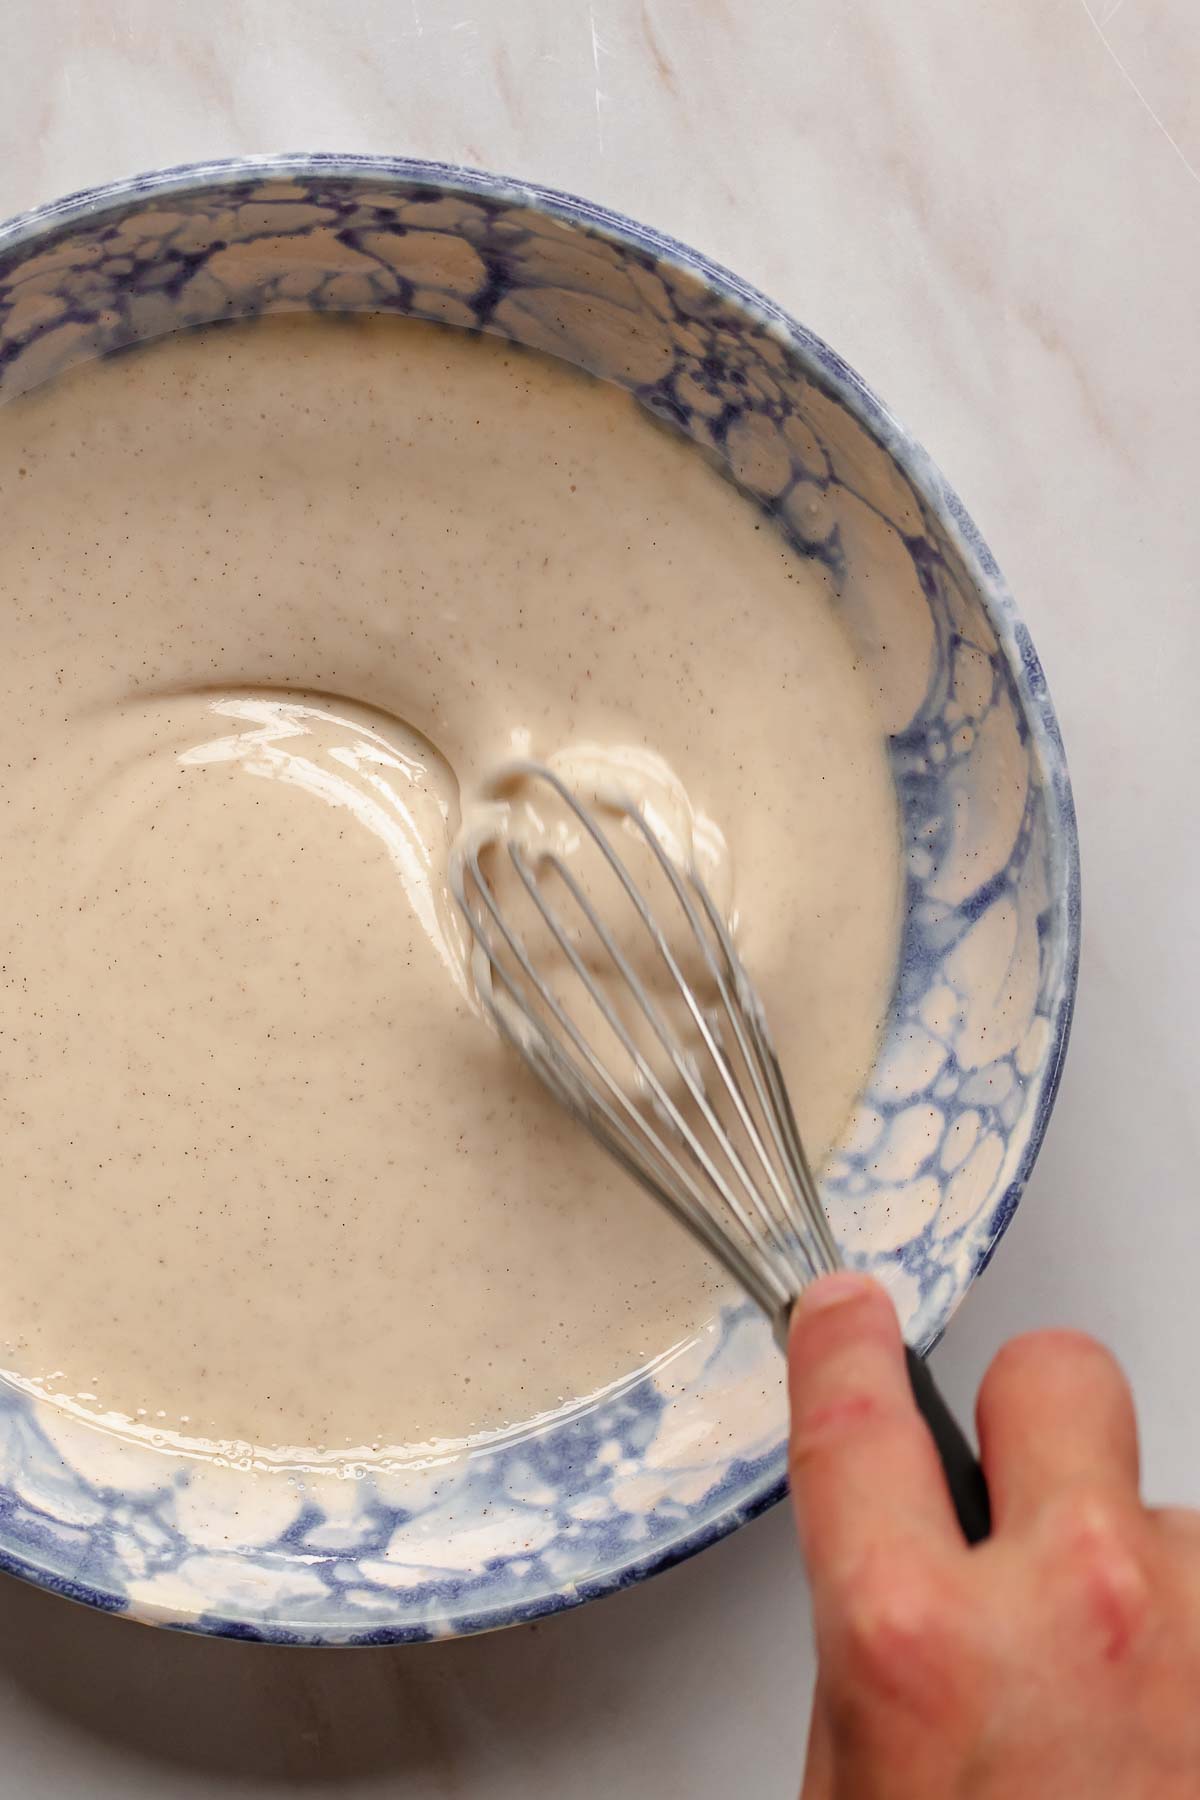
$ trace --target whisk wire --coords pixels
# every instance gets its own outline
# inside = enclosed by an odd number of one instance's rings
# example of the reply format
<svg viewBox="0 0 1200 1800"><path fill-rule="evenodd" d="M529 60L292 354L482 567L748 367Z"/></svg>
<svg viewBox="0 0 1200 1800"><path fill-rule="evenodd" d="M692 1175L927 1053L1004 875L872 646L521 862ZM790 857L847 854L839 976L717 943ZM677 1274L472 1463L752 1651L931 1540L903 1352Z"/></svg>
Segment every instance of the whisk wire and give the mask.
<svg viewBox="0 0 1200 1800"><path fill-rule="evenodd" d="M692 882L722 955L718 960L677 868L641 815L626 803L621 810L641 832L687 916L697 941L702 947L762 1116L777 1152L774 1160L768 1156L719 1033L705 1034L726 1091L750 1140L793 1235L805 1246L809 1227L804 1210L818 1214L828 1236L828 1267L838 1267L839 1255L828 1229L774 1054L770 1049L757 999L749 988L727 927L705 885L693 873ZM785 1255L791 1247L772 1218L774 1235ZM786 1101L786 1121L779 1116L779 1097ZM809 1255L812 1276L823 1271Z"/></svg>
<svg viewBox="0 0 1200 1800"><path fill-rule="evenodd" d="M670 942L636 882L591 813L561 779L543 766L528 763L513 765L512 773L544 780L568 808L616 876L661 957L709 1053L761 1169L777 1199L788 1228L785 1232L710 1106L706 1094L692 1077L691 1062L679 1046L666 1044L659 1017L652 1013L642 984L558 858L550 858L617 965L643 1011L683 1077L786 1269L797 1248L803 1251L809 1277L840 1263L830 1234L823 1261L811 1255L808 1230L767 1151L730 1064L672 950ZM694 942L700 948L741 1048L763 1117L767 1119L779 1158L787 1167L789 1152L774 1118L774 1108L747 1047L739 1010L731 999L727 979L677 867L640 809L619 794L608 800L608 808L632 824L642 836L686 916ZM725 967L735 973L739 989L748 991L748 983L725 926L694 866L688 874L709 918L716 924ZM739 1223L755 1241L760 1254L769 1254L741 1206L729 1199ZM821 1211L811 1174L802 1200ZM793 1122L792 1139L799 1145Z"/></svg>
<svg viewBox="0 0 1200 1800"><path fill-rule="evenodd" d="M770 1255L764 1230L782 1255L787 1255L788 1245L762 1201L759 1188L724 1131L695 1068L695 1061L672 1031L611 932L561 859L551 853L541 860L558 875L596 935L680 1077L755 1213L751 1215L688 1123L569 938L516 845L509 844L509 855L536 909L574 969L589 996L619 1040L634 1067L694 1159L713 1183L762 1256ZM711 1030L657 927L652 935L714 1060L719 1056Z"/></svg>
<svg viewBox="0 0 1200 1800"><path fill-rule="evenodd" d="M632 1175L655 1194L730 1271L771 1317L789 1304L789 1289L770 1265L760 1268L719 1230L689 1174L602 1061L538 971L519 936L507 923L482 872L476 843L462 857L490 917L531 986L610 1099L589 1086L584 1074L529 1006L525 993L501 960L483 918L469 903L460 873L454 880L455 892L489 964L489 982L497 977L522 1018L519 1030L483 986L485 1001L496 1025L571 1113L578 1117ZM664 1093L664 1103L685 1146L696 1159L703 1161L703 1149ZM709 1177L723 1191L717 1171Z"/></svg>
<svg viewBox="0 0 1200 1800"><path fill-rule="evenodd" d="M597 1009L619 1042L663 1118L670 1123L685 1149L720 1194L759 1255L770 1261L770 1252L759 1227L675 1101L581 956L540 888L535 875L516 844L508 844L509 857L534 905ZM649 997L646 987L572 874L558 858L547 852L541 863L555 871L606 951L691 1097L747 1198L761 1215L760 1192L723 1132L687 1052Z"/></svg>
<svg viewBox="0 0 1200 1800"><path fill-rule="evenodd" d="M545 848L531 858L520 838L493 828L476 834L455 856L451 886L475 936L478 992L499 1027L568 1109L581 1120L630 1173L675 1213L772 1317L778 1330L800 1288L841 1262L822 1210L762 1013L720 911L694 865L682 870L642 812L622 795L605 800L605 808L637 832L687 922L687 943L699 953L717 1003L702 1003L658 915L593 814L552 770L521 761L503 772L507 782L543 782L564 806L617 881L667 975L696 1046L685 1043L564 856ZM488 851L502 854L533 911L635 1073L637 1097L630 1094L556 992L503 908L481 858ZM673 1093L606 990L603 970L594 972L546 886L549 875L566 895L676 1076L683 1092Z"/></svg>

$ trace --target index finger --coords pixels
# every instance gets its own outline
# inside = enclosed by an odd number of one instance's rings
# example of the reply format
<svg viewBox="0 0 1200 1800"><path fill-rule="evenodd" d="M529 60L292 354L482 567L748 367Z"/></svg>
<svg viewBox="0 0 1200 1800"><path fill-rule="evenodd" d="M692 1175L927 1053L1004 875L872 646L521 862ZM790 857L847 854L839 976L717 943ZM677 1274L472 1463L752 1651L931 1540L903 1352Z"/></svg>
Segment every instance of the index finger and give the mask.
<svg viewBox="0 0 1200 1800"><path fill-rule="evenodd" d="M789 1339L789 1388L791 1404L789 1467L793 1504L803 1551L816 1587L836 1579L839 1571L858 1564L867 1550L920 1538L950 1548L964 1543L932 1438L916 1407L906 1368L904 1345L894 1308L883 1288L865 1276L839 1273L816 1282L796 1304Z"/></svg>

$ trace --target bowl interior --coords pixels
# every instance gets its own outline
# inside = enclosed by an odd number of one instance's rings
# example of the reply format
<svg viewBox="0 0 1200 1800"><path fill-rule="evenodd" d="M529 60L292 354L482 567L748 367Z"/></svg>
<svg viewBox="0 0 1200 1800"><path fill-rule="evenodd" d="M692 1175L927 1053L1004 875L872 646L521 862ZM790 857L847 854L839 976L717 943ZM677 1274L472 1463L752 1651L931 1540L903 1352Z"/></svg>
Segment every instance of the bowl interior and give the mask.
<svg viewBox="0 0 1200 1800"><path fill-rule="evenodd" d="M502 334L623 385L722 464L797 549L829 568L861 659L882 697L907 846L908 900L901 964L880 1058L825 1180L826 1199L848 1256L889 1283L912 1342L931 1343L988 1255L1016 1203L1053 1099L1073 998L1078 927L1074 824L1062 750L1037 660L983 544L943 480L840 359L748 288L683 248L573 200L426 165L311 158L172 172L48 207L0 232L0 399L11 398L79 361L171 330L278 310L389 311ZM355 1478L272 1474L193 1460L118 1441L0 1384L0 1563L91 1602L186 1628L325 1643L429 1637L515 1621L609 1590L700 1547L780 1494L785 1413L775 1349L749 1308L730 1309L685 1359L594 1407L447 1463Z"/></svg>

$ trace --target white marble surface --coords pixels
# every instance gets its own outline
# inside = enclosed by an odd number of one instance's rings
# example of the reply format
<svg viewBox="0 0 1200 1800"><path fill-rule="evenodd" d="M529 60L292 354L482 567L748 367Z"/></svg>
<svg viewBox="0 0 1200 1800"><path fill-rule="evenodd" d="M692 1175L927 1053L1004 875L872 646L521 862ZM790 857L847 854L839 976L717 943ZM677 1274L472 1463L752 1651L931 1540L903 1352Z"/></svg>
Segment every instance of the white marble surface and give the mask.
<svg viewBox="0 0 1200 1800"><path fill-rule="evenodd" d="M1181 0L594 0L9 0L0 68L0 215L136 169L207 156L304 148L400 151L479 164L583 192L691 241L764 287L848 355L935 453L984 527L1017 593L1047 666L1070 753L1083 836L1086 930L1076 1031L1055 1123L1016 1224L938 1356L944 1381L964 1405L994 1346L1015 1330L1056 1319L1097 1329L1127 1360L1141 1397L1150 1492L1200 1502L1200 1423L1194 1398L1200 1244L1196 1208L1200 868L1194 786L1200 753L1194 692L1200 661L1200 366L1194 335L1200 278L1200 14ZM0 1581L0 1796L26 1800L317 1791L337 1796L628 1796L632 1800L783 1799L796 1791L812 1672L805 1593L782 1509L691 1564L605 1604L500 1637L403 1652L282 1652L154 1635Z"/></svg>

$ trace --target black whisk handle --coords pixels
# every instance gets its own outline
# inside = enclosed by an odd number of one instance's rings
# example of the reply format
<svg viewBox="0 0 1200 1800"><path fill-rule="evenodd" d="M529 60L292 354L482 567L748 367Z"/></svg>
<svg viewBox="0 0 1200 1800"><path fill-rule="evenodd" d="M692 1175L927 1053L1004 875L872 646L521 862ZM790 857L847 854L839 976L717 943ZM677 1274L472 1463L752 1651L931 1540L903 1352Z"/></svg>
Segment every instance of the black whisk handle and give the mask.
<svg viewBox="0 0 1200 1800"><path fill-rule="evenodd" d="M991 1513L989 1495L981 1466L964 1433L945 1402L925 1361L911 1348L906 1349L909 1378L918 1407L933 1437L944 1471L961 1528L968 1543L980 1543L991 1534Z"/></svg>

